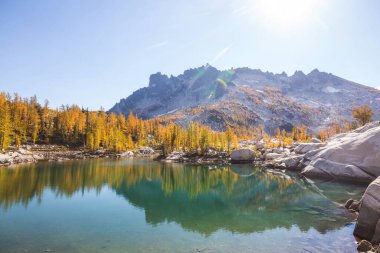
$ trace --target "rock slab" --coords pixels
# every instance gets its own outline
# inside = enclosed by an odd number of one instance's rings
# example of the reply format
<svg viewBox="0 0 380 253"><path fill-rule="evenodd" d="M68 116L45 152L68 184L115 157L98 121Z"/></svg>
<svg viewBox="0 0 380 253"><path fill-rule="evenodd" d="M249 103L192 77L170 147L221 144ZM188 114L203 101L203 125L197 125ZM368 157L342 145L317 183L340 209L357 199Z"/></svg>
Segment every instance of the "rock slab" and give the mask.
<svg viewBox="0 0 380 253"><path fill-rule="evenodd" d="M307 166L303 169L302 174L306 176L332 178L338 180L346 180L367 182L371 182L380 176L380 122L373 122L348 133L340 134L331 139L326 146L320 146L318 150L316 145L323 145L320 143L299 145L295 149L296 153L302 153L306 152L305 159L311 162L303 163Z"/></svg>

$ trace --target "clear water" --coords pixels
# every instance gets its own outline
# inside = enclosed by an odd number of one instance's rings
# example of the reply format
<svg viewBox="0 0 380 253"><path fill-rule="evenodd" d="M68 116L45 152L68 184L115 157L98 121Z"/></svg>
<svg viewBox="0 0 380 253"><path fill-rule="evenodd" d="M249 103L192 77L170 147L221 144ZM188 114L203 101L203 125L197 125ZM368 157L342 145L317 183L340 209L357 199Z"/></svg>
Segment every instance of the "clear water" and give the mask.
<svg viewBox="0 0 380 253"><path fill-rule="evenodd" d="M162 163L146 160L86 160L55 163L41 163L0 169L0 252L204 252L355 252L356 247L353 235L353 218L341 205L349 198L359 198L365 190L364 186L338 184L330 182L310 182L298 176L265 172L248 165L235 165L223 168Z"/></svg>

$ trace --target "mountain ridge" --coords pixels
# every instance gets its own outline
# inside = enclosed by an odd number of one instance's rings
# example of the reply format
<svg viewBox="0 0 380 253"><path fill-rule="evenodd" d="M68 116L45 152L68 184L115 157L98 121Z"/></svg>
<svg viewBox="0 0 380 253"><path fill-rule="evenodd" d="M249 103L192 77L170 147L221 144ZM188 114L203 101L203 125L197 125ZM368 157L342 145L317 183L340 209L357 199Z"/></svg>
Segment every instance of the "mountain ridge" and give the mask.
<svg viewBox="0 0 380 253"><path fill-rule="evenodd" d="M334 75L314 69L310 73L306 74L301 71L296 71L290 76L284 72L279 74L246 67L219 70L208 64L203 66L186 70L178 76L166 75L159 72L150 76L148 86L139 89L126 98L122 99L109 110L111 112L127 114L131 112L144 119L157 118L163 121L172 121L186 126L191 121L196 121L210 126L216 130L225 130L227 126L257 126L263 124L266 131L273 132L277 127L288 130L294 126L303 124L314 130L324 127L336 121L345 120L351 120L351 108L363 104L369 104L375 112L380 110L380 90L356 83ZM379 119L377 114L374 119Z"/></svg>

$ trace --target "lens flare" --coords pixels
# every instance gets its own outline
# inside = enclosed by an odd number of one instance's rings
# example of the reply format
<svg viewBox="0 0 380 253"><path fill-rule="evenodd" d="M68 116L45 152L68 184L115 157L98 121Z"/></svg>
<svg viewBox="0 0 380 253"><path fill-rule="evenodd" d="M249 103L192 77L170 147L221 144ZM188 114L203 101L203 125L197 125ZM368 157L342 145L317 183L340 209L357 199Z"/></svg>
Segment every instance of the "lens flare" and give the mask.
<svg viewBox="0 0 380 253"><path fill-rule="evenodd" d="M321 4L325 1L321 0L260 0L252 2L252 7L254 14L255 18L269 28L284 31L290 31L294 29L298 29L303 26L307 26L316 16L317 11L321 6Z"/></svg>

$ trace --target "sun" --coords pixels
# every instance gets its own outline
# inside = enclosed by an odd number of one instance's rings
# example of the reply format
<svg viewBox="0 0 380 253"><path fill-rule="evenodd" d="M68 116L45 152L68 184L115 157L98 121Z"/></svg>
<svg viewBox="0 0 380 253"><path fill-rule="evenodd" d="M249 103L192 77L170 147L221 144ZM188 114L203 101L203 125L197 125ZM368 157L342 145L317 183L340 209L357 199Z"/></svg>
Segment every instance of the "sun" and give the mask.
<svg viewBox="0 0 380 253"><path fill-rule="evenodd" d="M307 26L315 17L315 15L322 4L323 0L257 0L251 2L255 18L270 28L275 29L282 31L288 31L301 28L299 27Z"/></svg>

